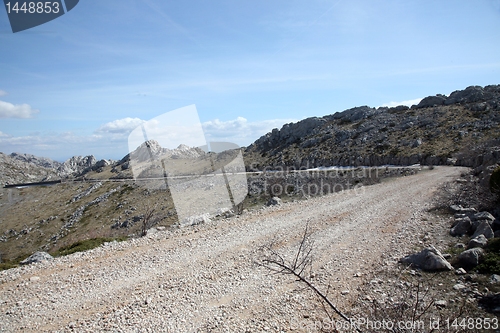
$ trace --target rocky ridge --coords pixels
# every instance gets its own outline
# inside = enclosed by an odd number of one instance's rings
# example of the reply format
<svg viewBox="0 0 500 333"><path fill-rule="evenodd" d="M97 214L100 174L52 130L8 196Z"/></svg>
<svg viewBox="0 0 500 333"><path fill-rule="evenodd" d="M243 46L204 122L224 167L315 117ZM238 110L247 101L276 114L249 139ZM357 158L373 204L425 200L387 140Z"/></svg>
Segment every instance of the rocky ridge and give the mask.
<svg viewBox="0 0 500 333"><path fill-rule="evenodd" d="M29 154L12 153L8 155L0 152L0 184L12 184L49 181L65 178L77 177L90 171L96 171L115 162L111 160L97 160L93 155L85 156L74 156L62 163L43 157L39 157Z"/></svg>
<svg viewBox="0 0 500 333"><path fill-rule="evenodd" d="M291 168L308 168L333 165L342 166L410 165L419 163L430 165L453 165L473 167L495 164L500 157L500 144L497 134L500 130L500 85L491 85L486 87L474 86L454 92L447 96L441 94L424 98L418 105L374 108L366 106L357 107L330 115L305 119L296 123L285 124L280 130L276 129L260 138L247 148L245 152L246 163L258 169L267 166L285 166Z"/></svg>

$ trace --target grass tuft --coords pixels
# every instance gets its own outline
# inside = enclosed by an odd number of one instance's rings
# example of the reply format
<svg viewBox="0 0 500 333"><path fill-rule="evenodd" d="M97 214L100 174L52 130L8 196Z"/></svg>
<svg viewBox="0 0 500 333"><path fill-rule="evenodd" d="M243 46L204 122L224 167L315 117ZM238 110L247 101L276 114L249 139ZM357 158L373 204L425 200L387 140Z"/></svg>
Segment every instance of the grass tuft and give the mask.
<svg viewBox="0 0 500 333"><path fill-rule="evenodd" d="M81 252L93 249L98 247L107 242L118 241L123 241L127 239L127 237L120 237L116 238L95 238L79 241L70 245L60 248L55 252L51 254L56 257L72 254L77 252Z"/></svg>
<svg viewBox="0 0 500 333"><path fill-rule="evenodd" d="M485 273L500 274L500 239L491 239L485 249L486 253L481 264L477 266L477 270L481 273Z"/></svg>

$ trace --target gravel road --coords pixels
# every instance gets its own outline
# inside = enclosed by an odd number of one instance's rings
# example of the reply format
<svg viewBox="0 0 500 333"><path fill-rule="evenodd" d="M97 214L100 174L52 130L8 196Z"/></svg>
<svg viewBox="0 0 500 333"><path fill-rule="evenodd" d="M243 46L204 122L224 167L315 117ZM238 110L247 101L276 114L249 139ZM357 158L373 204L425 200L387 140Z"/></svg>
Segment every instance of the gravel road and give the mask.
<svg viewBox="0 0 500 333"><path fill-rule="evenodd" d="M249 212L239 217L216 221L193 227L162 231L142 238L120 243L108 243L99 248L42 263L0 272L0 332L264 332L311 331L304 324L326 317L316 296L289 277L271 273L257 264L262 258L262 246L274 241L277 251L286 256L294 255L307 223L314 232L314 263L310 281L326 292L339 308L348 313L360 284L372 278L370 274L377 265L394 263L407 249L407 245L417 238L419 230L425 228L427 210L431 207L432 195L440 184L456 179L463 169L451 167L438 167L413 176L390 179L376 185Z"/></svg>

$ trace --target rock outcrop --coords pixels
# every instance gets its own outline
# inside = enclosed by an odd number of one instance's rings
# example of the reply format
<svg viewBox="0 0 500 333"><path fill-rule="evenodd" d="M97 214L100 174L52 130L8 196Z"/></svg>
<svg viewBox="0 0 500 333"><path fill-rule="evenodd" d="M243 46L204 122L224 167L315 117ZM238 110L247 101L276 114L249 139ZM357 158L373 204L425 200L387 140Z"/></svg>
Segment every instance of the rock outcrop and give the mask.
<svg viewBox="0 0 500 333"><path fill-rule="evenodd" d="M268 166L304 167L309 168L324 166L364 166L425 164L430 165L455 165L473 167L497 163L500 157L500 142L496 133L500 132L500 85L482 87L474 86L453 92L450 96L440 95L425 97L419 104L409 108L405 106L371 108L365 105L322 117L311 117L298 122L284 125L280 130L276 129L258 139L246 149L245 156L249 164Z"/></svg>
<svg viewBox="0 0 500 333"><path fill-rule="evenodd" d="M19 263L22 265L25 265L33 263L36 263L48 260L52 260L53 258L51 255L45 252L36 252L30 256Z"/></svg>

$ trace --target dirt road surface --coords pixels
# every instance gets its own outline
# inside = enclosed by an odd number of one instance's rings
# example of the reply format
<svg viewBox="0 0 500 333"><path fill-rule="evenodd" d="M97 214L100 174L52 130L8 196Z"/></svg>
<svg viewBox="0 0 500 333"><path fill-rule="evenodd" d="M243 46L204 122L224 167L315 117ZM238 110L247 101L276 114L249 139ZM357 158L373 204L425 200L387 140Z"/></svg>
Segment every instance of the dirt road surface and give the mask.
<svg viewBox="0 0 500 333"><path fill-rule="evenodd" d="M289 257L294 255L307 223L313 232L314 260L311 281L330 296L339 308L348 313L360 284L374 277L369 274L378 265L395 263L419 228L425 227L427 211L431 206L433 193L441 183L456 179L463 169L451 167L438 167L413 176L390 179L376 185L258 210L233 218L181 229L162 231L142 238L121 243L109 243L97 249L41 263L0 272L0 331L7 332L268 332L310 331L306 324L326 317L316 296L290 277L273 274L257 264L262 258L262 246L274 242L277 251Z"/></svg>

